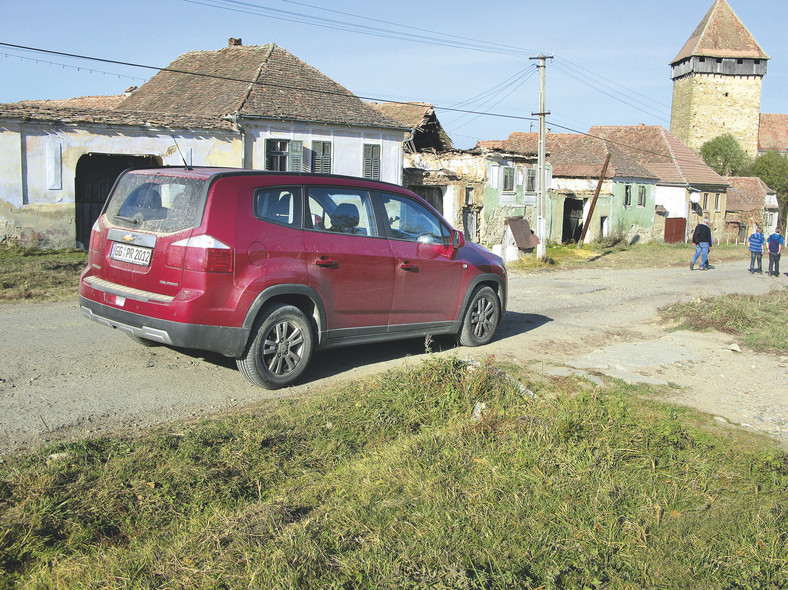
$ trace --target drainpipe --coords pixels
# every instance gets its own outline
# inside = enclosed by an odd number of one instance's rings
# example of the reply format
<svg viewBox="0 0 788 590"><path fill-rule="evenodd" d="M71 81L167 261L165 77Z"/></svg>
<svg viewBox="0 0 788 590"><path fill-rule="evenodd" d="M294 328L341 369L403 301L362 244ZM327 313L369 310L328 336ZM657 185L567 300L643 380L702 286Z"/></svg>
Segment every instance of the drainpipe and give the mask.
<svg viewBox="0 0 788 590"><path fill-rule="evenodd" d="M242 153L241 168L252 168L251 162L247 160L248 155L247 144L247 132L241 123L237 113L230 116L224 117L222 119L232 122L238 131L242 145Z"/></svg>

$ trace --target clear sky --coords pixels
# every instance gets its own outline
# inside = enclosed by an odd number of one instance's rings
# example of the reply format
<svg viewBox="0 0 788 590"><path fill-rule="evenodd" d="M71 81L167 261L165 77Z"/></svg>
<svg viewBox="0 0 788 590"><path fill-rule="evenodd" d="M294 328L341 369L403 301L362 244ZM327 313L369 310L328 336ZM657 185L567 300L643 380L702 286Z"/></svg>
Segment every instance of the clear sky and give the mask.
<svg viewBox="0 0 788 590"><path fill-rule="evenodd" d="M541 53L552 55L546 69L548 125L552 131L586 131L593 125L659 124L669 129L672 88L669 65L711 6L714 0L539 0L456 1L261 0L1 0L0 42L4 43L154 67L164 67L186 51L221 49L230 37L242 38L244 45L277 44L365 99L431 102L438 108L438 116L457 147L468 148L483 139L505 139L511 131L537 130L533 112L538 111L539 84L533 57ZM149 79L156 71L0 46L0 102L115 94ZM788 114L788 0L727 0L770 59L763 84L762 112ZM469 114L450 109L495 113L500 116Z"/></svg>

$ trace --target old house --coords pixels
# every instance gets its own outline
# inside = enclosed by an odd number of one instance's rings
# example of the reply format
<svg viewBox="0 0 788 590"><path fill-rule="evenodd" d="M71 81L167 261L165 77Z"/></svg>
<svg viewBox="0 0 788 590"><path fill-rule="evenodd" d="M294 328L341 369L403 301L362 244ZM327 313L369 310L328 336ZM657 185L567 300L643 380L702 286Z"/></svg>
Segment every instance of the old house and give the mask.
<svg viewBox="0 0 788 590"><path fill-rule="evenodd" d="M590 129L589 134L612 142L622 151L632 157L657 177L655 199L657 214L655 221L655 233L660 235L665 242L687 242L695 226L708 216L714 239L719 241L724 234L725 220L727 181L712 169L699 157L673 135L660 126L632 126L595 126Z"/></svg>
<svg viewBox="0 0 788 590"><path fill-rule="evenodd" d="M788 155L788 114L762 114L760 116L758 154L761 155L769 151L776 151L784 155Z"/></svg>
<svg viewBox="0 0 788 590"><path fill-rule="evenodd" d="M756 225L761 227L767 236L774 232L777 225L778 207L776 192L768 187L759 177L726 177L730 185L727 194L727 200L725 216L725 240L740 243L745 242L753 232Z"/></svg>
<svg viewBox="0 0 788 590"><path fill-rule="evenodd" d="M87 243L90 229L117 174L126 167L183 164L334 173L379 179L399 184L402 180L403 158L402 144L407 128L361 101L345 88L275 44L245 47L232 38L229 46L217 51L195 51L182 55L139 88L121 96L63 101L36 101L0 105L0 237L43 247L63 247Z"/></svg>
<svg viewBox="0 0 788 590"><path fill-rule="evenodd" d="M548 240L565 243L579 240L585 222L589 220L586 240L593 240L616 232L629 239L650 239L654 222L654 191L656 176L614 145L597 138L581 134L548 133L546 137L547 160L552 168L551 182L546 197L546 236ZM507 140L478 142L480 148L506 153L537 156L538 133L513 132ZM610 159L593 212L591 204L608 155Z"/></svg>
<svg viewBox="0 0 788 590"><path fill-rule="evenodd" d="M431 105L424 103L382 103L374 106L380 111L407 126L411 131L404 149L404 185L423 197L440 211L453 225L464 229L466 238L490 246L501 245L508 217L527 217L532 221L536 195L536 154L509 153L478 147L471 150L455 150L447 133L443 130Z"/></svg>

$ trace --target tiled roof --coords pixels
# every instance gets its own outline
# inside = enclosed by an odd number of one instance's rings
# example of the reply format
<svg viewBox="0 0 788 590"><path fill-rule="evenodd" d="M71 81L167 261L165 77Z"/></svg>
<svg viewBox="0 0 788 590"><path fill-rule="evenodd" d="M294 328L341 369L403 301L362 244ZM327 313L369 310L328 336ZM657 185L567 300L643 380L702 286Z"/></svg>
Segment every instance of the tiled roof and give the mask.
<svg viewBox="0 0 788 590"><path fill-rule="evenodd" d="M62 124L98 124L118 126L145 127L184 130L219 130L234 131L233 123L214 117L159 113L143 113L131 111L119 111L111 109L81 108L43 105L27 102L21 103L0 104L0 120L27 121Z"/></svg>
<svg viewBox="0 0 788 590"><path fill-rule="evenodd" d="M776 192L771 189L758 177L727 177L727 180L731 185L727 193L727 203L726 208L730 211L750 211L759 210L763 208L765 204L766 196Z"/></svg>
<svg viewBox="0 0 788 590"><path fill-rule="evenodd" d="M610 153L611 158L606 175L607 178L626 177L653 179L658 178L633 158L615 146L598 138L582 134L547 133L546 140L547 161L552 165L553 177L598 178L601 173L607 154ZM512 132L507 140L499 141L482 141L477 144L478 148L536 156L538 147L538 133Z"/></svg>
<svg viewBox="0 0 788 590"><path fill-rule="evenodd" d="M620 149L648 168L662 183L694 186L701 185L726 186L726 180L712 169L697 155L661 126L636 125L638 126L593 126L589 132L592 136L601 137L612 142Z"/></svg>
<svg viewBox="0 0 788 590"><path fill-rule="evenodd" d="M763 151L776 150L782 152L788 151L788 114L766 114L762 113L760 116L759 135L759 143L758 150Z"/></svg>
<svg viewBox="0 0 788 590"><path fill-rule="evenodd" d="M720 58L764 59L770 59L763 51L750 33L725 0L716 0L671 64L696 56Z"/></svg>
<svg viewBox="0 0 788 590"><path fill-rule="evenodd" d="M389 102L385 103L368 103L373 108L411 129L414 133L433 134L436 141L428 143L437 143L436 147L445 150L453 149L451 139L439 122L431 104L420 102Z"/></svg>
<svg viewBox="0 0 788 590"><path fill-rule="evenodd" d="M22 101L18 104L54 108L62 107L81 108L113 109L127 97L124 93L119 95L99 96L89 96L64 99L30 100Z"/></svg>
<svg viewBox="0 0 788 590"><path fill-rule="evenodd" d="M243 117L344 125L403 129L401 124L375 110L337 83L275 44L259 46L229 46L217 51L194 51L182 55L134 92L116 108L123 110L154 112L187 113L218 117L237 114Z"/></svg>

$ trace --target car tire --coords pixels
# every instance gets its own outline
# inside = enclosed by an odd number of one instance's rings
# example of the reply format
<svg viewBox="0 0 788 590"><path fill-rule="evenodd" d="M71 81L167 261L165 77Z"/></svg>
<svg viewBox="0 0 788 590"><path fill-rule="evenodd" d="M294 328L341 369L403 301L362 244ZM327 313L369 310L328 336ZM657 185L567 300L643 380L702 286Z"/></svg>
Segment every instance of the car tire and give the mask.
<svg viewBox="0 0 788 590"><path fill-rule="evenodd" d="M243 356L236 361L240 372L255 385L269 389L276 389L290 385L298 379L307 367L312 355L314 339L310 321L302 311L295 306L284 304L277 304L266 309L257 319L252 330L251 340Z"/></svg>
<svg viewBox="0 0 788 590"><path fill-rule="evenodd" d="M458 339L462 346L478 346L486 344L491 341L500 321L501 311L500 302L497 295L493 289L487 286L480 286L475 289L472 295L464 317Z"/></svg>

